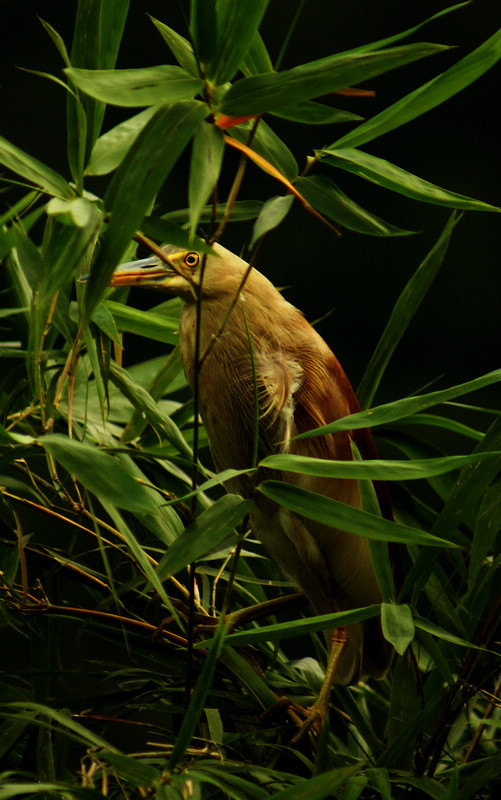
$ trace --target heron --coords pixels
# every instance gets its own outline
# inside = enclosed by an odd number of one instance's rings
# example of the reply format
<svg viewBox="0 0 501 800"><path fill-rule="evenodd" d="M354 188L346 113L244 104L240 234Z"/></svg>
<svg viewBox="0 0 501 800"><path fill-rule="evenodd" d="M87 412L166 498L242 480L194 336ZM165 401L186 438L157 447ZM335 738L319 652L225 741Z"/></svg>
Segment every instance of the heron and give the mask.
<svg viewBox="0 0 501 800"><path fill-rule="evenodd" d="M378 457L370 431L364 429L299 439L297 435L361 410L355 394L338 360L321 336L261 272L216 242L209 255L171 245L163 247L163 259L155 257L124 264L112 275L111 286L135 285L155 289L181 298L184 302L179 324L179 340L185 375L192 389L197 385L200 412L208 437L216 470L246 470L269 454L286 453L329 459L353 460L352 441L365 459ZM298 516L255 491L258 472L246 472L228 481L229 490L255 500L249 519L250 528L276 563L305 595L316 614L327 614L382 602L367 538ZM328 632L329 657L324 684L317 699L307 712L307 724L319 729L326 714L332 684L350 685L369 677L382 678L388 670L393 650L383 636L377 617ZM360 492L357 480L314 477L295 473L274 471L272 476L360 509ZM391 508L384 485L377 487L382 516L391 519Z"/></svg>

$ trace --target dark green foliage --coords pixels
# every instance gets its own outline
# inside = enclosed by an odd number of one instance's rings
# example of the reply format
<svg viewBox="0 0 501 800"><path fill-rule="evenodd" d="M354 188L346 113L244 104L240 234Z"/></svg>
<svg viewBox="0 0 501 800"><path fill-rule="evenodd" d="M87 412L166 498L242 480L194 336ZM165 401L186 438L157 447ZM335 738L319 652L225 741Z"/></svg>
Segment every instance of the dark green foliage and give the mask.
<svg viewBox="0 0 501 800"><path fill-rule="evenodd" d="M285 218L294 202L305 207L304 228L323 220L369 235L394 237L410 233L362 208L341 189L346 173L412 200L465 212L500 212L498 208L436 185L357 148L444 102L484 73L501 57L501 31L449 68L371 118L316 102L316 98L445 50L441 44L402 43L422 27L285 70L275 70L259 31L267 0L192 0L187 30L178 32L160 20L152 20L179 65L114 70L128 8L125 0L79 0L72 49L49 24L44 26L62 58L67 85L68 172L72 182L1 137L0 161L9 176L27 186L0 218L0 251L7 280L0 317L10 328L0 344L0 653L0 800L16 797L211 798L307 800L432 797L436 800L487 800L501 790L499 690L499 652L500 409L463 408L450 402L501 381L501 370L470 377L458 385L372 406L390 359L439 272L458 218L454 210L442 234L399 296L359 388L363 411L329 426L329 431L370 426L386 458L365 462L332 462L284 455L266 458L266 467L360 480L364 509L356 509L270 479L258 490L293 511L369 536L384 604L316 618L296 607L268 606L271 620L250 612L242 629L232 631L233 612L287 595L290 587L245 527L251 502L222 491L234 472L212 473L204 430L196 424L176 345L180 302L169 299L147 312L127 306L123 289L108 298L110 274L146 237L204 250L203 239L235 221L254 220L248 237L251 253ZM381 614L384 633L398 653L385 680L334 690L331 716L318 742L291 746L296 726L282 707L266 715L282 696L306 707L320 687L326 656L318 633L332 626ZM351 131L308 156L304 170L273 128L278 118L316 125L353 124ZM121 363L122 334L162 343L163 352L126 368ZM166 212L159 196L174 169L184 169L189 208ZM396 523L380 518L371 481L380 479L394 486ZM257 200L238 193L245 159L264 172L263 191ZM145 109L101 134L106 104ZM396 588L391 583L387 542L398 542L401 571ZM196 562L195 616L189 614L189 565ZM107 176L102 199L87 191L89 177ZM234 184L227 198L220 187ZM90 272L87 284L74 279ZM221 609L231 614L218 624Z"/></svg>

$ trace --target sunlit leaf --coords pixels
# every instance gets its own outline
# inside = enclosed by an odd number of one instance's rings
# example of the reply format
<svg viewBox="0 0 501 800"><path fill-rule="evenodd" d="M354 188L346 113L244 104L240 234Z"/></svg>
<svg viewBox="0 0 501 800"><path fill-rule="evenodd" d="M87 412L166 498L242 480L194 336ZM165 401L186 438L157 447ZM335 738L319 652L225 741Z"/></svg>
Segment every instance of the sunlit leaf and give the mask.
<svg viewBox="0 0 501 800"><path fill-rule="evenodd" d="M117 70L84 69L68 68L64 71L79 89L97 100L117 106L136 107L163 104L174 104L182 100L194 97L202 88L202 81L190 75L179 67L170 65L162 65L153 67Z"/></svg>

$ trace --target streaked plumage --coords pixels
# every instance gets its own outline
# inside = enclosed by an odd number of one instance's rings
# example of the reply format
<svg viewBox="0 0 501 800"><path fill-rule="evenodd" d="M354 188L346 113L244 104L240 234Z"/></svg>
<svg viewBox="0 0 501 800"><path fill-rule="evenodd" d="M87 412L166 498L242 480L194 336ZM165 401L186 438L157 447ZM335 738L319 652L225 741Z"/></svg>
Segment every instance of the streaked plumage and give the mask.
<svg viewBox="0 0 501 800"><path fill-rule="evenodd" d="M349 432L297 441L293 436L359 410L356 397L342 369L329 347L295 307L286 301L265 276L252 268L239 295L238 291L248 264L216 243L213 254L207 257L203 276L200 345L203 360L199 383L200 409L217 469L243 469L251 466L255 431L255 385L259 404L258 458L279 452L339 459L352 459ZM307 595L316 613L322 614L377 603L381 600L366 539L299 517L256 493L250 526L276 562ZM172 246L165 249L177 272L165 266L139 271L130 265L114 274L114 284L137 283L181 296L186 301L180 319L180 341L185 373L192 388L195 380L194 363L196 304L202 259ZM382 637L378 620L349 627L349 639L336 670L335 683L352 683L365 676L382 677L391 659L391 649ZM360 507L358 482L274 472L272 476L355 506ZM376 457L373 441L368 431L353 431L353 439L364 458ZM255 478L244 476L232 480L230 490L249 497ZM383 515L392 516L383 491L380 497Z"/></svg>

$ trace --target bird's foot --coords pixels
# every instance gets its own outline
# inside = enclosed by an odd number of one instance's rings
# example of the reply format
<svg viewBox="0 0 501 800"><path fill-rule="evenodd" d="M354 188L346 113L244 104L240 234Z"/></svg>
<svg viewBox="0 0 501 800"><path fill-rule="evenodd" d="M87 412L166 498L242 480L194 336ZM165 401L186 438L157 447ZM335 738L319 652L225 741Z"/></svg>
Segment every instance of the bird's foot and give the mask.
<svg viewBox="0 0 501 800"><path fill-rule="evenodd" d="M319 736L322 730L325 720L327 712L327 708L322 703L316 703L305 709L301 709L304 718L300 725L298 730L291 740L291 744L297 744L307 735L314 735Z"/></svg>
<svg viewBox="0 0 501 800"><path fill-rule="evenodd" d="M291 740L291 744L298 744L307 734L313 740L317 738L321 731L327 714L327 709L323 703L315 702L310 707L305 708L287 697L281 697L272 707L268 709L262 714L261 719L265 720L273 716L282 709L286 709L289 718L298 726L298 730Z"/></svg>

